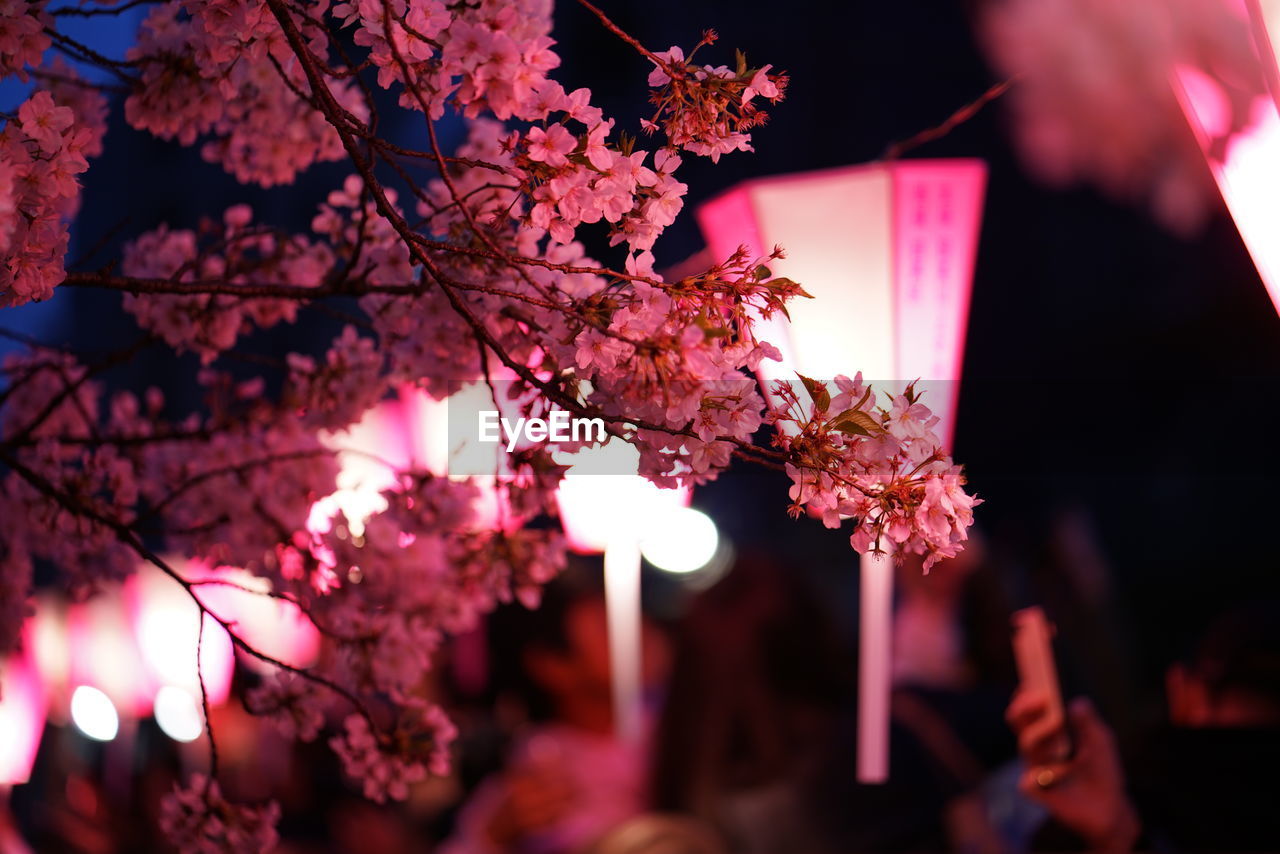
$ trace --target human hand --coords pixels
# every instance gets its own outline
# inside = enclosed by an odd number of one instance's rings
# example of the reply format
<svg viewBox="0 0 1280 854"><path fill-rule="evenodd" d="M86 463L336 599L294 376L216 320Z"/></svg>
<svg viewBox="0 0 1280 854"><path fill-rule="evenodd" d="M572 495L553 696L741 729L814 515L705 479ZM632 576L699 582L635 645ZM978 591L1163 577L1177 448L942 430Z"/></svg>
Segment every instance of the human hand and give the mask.
<svg viewBox="0 0 1280 854"><path fill-rule="evenodd" d="M1050 703L1047 697L1024 690L1015 694L1005 715L1018 740L1019 750L1028 766L1019 783L1019 788L1029 799L1044 806L1056 820L1076 833L1095 851L1130 851L1138 838L1139 824L1136 813L1127 795L1122 767L1113 733L1097 714L1090 702L1082 698L1072 702L1067 711L1068 732L1045 718Z"/></svg>

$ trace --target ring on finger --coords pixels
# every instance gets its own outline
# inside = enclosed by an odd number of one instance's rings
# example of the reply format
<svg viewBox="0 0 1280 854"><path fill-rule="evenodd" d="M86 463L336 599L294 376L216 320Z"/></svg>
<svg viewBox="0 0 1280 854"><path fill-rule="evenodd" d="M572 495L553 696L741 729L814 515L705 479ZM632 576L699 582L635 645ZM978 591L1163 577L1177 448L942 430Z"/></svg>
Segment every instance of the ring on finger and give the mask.
<svg viewBox="0 0 1280 854"><path fill-rule="evenodd" d="M1061 776L1058 772L1051 768L1039 768L1034 772L1033 779L1037 786L1041 789L1049 789L1061 780Z"/></svg>

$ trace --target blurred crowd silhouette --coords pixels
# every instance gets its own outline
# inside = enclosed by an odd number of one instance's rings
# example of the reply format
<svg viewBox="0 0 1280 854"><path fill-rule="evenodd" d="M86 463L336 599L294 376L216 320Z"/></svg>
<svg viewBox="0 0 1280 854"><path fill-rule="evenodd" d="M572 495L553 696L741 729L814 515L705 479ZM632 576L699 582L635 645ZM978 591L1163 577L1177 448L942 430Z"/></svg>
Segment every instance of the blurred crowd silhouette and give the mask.
<svg viewBox="0 0 1280 854"><path fill-rule="evenodd" d="M622 743L614 737L605 611L599 559L579 559L546 590L541 609L506 606L489 618L485 631L457 637L422 689L454 709L461 731L453 775L416 785L405 804L377 805L362 800L323 745L294 745L257 726L235 701L215 711L224 787L233 798L279 798L284 854L507 854L740 854L902 851L1280 851L1280 784L1280 602L1260 596L1206 615L1193 640L1163 663L1163 702L1144 675L1085 516L1059 514L1045 559L1033 570L1008 568L980 534L965 554L926 573L910 558L898 563L894 623L891 777L883 786L855 782L856 645L850 627L810 573L763 552L740 555L715 582L668 589L643 624L644 687L650 722L643 743ZM156 803L184 770L202 767L202 746L172 743L144 720L108 744L94 744L50 723L31 784L14 788L0 823L0 852L142 852L167 850L157 836ZM1055 642L1067 705L1066 727L1045 727L1045 697L1020 688L1009 641L1010 611L1033 601L1043 606L1057 627ZM239 672L235 690L241 696L253 677Z"/></svg>

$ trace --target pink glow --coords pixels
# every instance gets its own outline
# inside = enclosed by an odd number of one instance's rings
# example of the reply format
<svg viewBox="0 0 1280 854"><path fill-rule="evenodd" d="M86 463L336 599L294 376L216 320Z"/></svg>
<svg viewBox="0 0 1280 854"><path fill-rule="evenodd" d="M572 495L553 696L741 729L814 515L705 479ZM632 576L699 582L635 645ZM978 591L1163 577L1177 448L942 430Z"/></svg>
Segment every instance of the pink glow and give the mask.
<svg viewBox="0 0 1280 854"><path fill-rule="evenodd" d="M502 476L510 474L505 454L497 454L493 445L474 445L455 440L450 447L450 426L475 424L479 411L498 409L505 417L518 418L518 402L500 398L495 406L491 390L483 381L475 381L464 386L443 401L436 401L420 389L405 386L400 394L413 438L415 459L437 476L452 476L467 480L479 488L480 494L474 506L478 528L489 529L501 526L509 529L520 523L514 518L501 490L495 488ZM515 378L515 373L499 365L490 370L495 383L505 383ZM493 471L497 474L449 474L458 471L472 472Z"/></svg>
<svg viewBox="0 0 1280 854"><path fill-rule="evenodd" d="M328 531L337 512L343 511L354 534L361 532L364 520L387 506L379 493L395 485L398 472L421 467L440 477L453 476L473 482L481 491L474 507L479 529L518 526L499 490L493 488L498 478L507 473L492 446L449 445L450 411L455 424L476 422L471 413L494 408L491 393L482 381L467 384L444 401L436 401L416 386L402 386L396 399L384 400L366 412L362 420L345 431L325 436L325 445L338 451L340 470L336 491L313 505L307 529L320 534ZM498 365L491 373L495 381L502 382L514 378L514 374ZM484 474L450 475L450 470L479 471L487 467L498 467L498 475ZM510 416L515 417L514 402Z"/></svg>
<svg viewBox="0 0 1280 854"><path fill-rule="evenodd" d="M1278 35L1280 37L1280 0L1246 0L1246 14L1249 18L1257 51L1261 59L1264 76L1274 100L1280 109L1280 66L1275 49Z"/></svg>
<svg viewBox="0 0 1280 854"><path fill-rule="evenodd" d="M361 420L344 431L325 435L323 439L326 446L338 451L339 472L336 491L313 505L307 528L316 534L328 531L337 512L342 511L356 534L360 533L365 518L386 508L380 493L395 483L397 470L409 469L415 457L414 437L409 422L399 401L383 401L366 412Z"/></svg>
<svg viewBox="0 0 1280 854"><path fill-rule="evenodd" d="M149 714L157 684L148 669L141 665L139 647L130 626L131 609L125 610L126 597L118 586L105 590L86 602L73 604L68 608L67 623L70 655L69 666L69 691L84 684L96 688L107 695L121 715L143 717Z"/></svg>
<svg viewBox="0 0 1280 854"><path fill-rule="evenodd" d="M1274 304L1280 310L1280 191L1280 115L1275 98L1264 95L1257 96L1250 105L1247 124L1238 130L1231 127L1230 98L1217 81L1190 67L1180 67L1175 74L1175 89L1239 231ZM1280 18L1280 7L1270 2L1254 4L1260 10L1253 19L1260 44L1270 46L1262 9ZM1272 54L1266 58L1273 77L1275 58Z"/></svg>
<svg viewBox="0 0 1280 854"><path fill-rule="evenodd" d="M235 623L237 634L258 651L292 666L304 668L314 663L319 654L321 637L315 626L296 604L264 595L271 590L269 582L244 570L225 567L205 571L193 566L187 574L193 579L230 582L236 586L225 584L201 584L198 593L207 606L220 617ZM240 659L250 667L261 672L273 671L274 667L246 654Z"/></svg>
<svg viewBox="0 0 1280 854"><path fill-rule="evenodd" d="M762 333L784 353L783 363L762 362L762 379L793 378L795 371L826 379L861 370L868 381L899 383L922 378L927 402L943 420L943 445L950 446L986 177L986 166L979 160L914 160L811 172L749 181L698 208L697 216L713 256L724 259L742 243L758 255L780 243L789 255L773 265L775 272L799 281L816 299L792 303L790 324L782 317Z"/></svg>
<svg viewBox="0 0 1280 854"><path fill-rule="evenodd" d="M571 466L555 494L568 545L579 553L603 553L615 540L638 541L647 526L667 508L673 506L687 506L691 498L690 489L662 489L637 474L611 473L600 474L583 472L638 472L639 454L631 445L614 440L602 446L557 456L557 461Z"/></svg>
<svg viewBox="0 0 1280 854"><path fill-rule="evenodd" d="M178 584L158 570L144 566L126 582L125 591L135 642L151 684L147 699L148 712L156 690L165 684L181 688L196 697L200 697L202 680L211 706L224 704L229 694L235 659L231 640L226 631L208 616L203 616L203 638L201 642L201 615L197 606ZM197 649L198 641L200 666L197 674ZM186 572L197 578L199 573Z"/></svg>
<svg viewBox="0 0 1280 854"><path fill-rule="evenodd" d="M896 366L898 379L924 378L925 401L941 420L940 437L945 448L952 446L973 275L986 181L986 164L976 160L904 161L894 168ZM943 381L940 387L929 387L933 380Z"/></svg>
<svg viewBox="0 0 1280 854"><path fill-rule="evenodd" d="M33 660L31 639L32 627L29 620L24 629L24 652L14 654L4 663L0 678L0 786L27 783L37 754L45 721L46 701L39 676Z"/></svg>
<svg viewBox="0 0 1280 854"><path fill-rule="evenodd" d="M28 634L32 659L45 695L47 708L50 716L58 725L66 723L66 711L69 705L70 693L69 687L71 655L66 603L59 598L47 593L37 598L35 613L29 620L25 630Z"/></svg>

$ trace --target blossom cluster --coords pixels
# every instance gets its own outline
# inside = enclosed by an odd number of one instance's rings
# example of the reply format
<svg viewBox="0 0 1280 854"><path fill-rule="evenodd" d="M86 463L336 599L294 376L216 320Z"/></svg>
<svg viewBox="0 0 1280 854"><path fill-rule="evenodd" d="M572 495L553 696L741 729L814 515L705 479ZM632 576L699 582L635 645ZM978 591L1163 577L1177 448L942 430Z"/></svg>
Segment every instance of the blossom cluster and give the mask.
<svg viewBox="0 0 1280 854"><path fill-rule="evenodd" d="M47 299L65 276L64 259L68 243L67 221L77 210L80 188L78 176L88 168L87 158L101 153L105 125L105 100L97 93L66 82L36 89L18 108L16 118L0 128L0 307ZM65 67L54 65L64 76L72 73ZM0 11L0 27L4 26L4 13Z"/></svg>
<svg viewBox="0 0 1280 854"><path fill-rule="evenodd" d="M231 803L224 798L218 783L202 774L192 775L187 787L179 786L162 800L160 822L162 828L179 850L196 854L222 854L229 851L263 854L275 849L278 839L275 826L280 814L280 807L274 802L258 807Z"/></svg>
<svg viewBox="0 0 1280 854"><path fill-rule="evenodd" d="M104 582L125 577L137 564L104 518L126 524L135 520L130 513L116 513L117 501L130 508L138 500L139 488L135 471L117 446L88 444L103 419L102 388L81 365L62 352L8 355L2 366L8 382L5 405L0 414L0 438L27 473L11 469L0 483L0 505L7 519L24 519L25 525L5 525L0 599L11 612L30 594L33 559L45 560L63 568L67 585L76 595L88 595ZM107 421L120 422L129 396L113 401ZM50 496L52 490L68 497L77 509Z"/></svg>
<svg viewBox="0 0 1280 854"><path fill-rule="evenodd" d="M356 714L346 718L344 734L332 738L331 745L342 760L345 772L353 779L361 783L365 797L383 803L386 799L403 800L408 797L410 785L427 777L428 773L442 777L449 769L449 747L456 735L456 729L439 707L409 701L401 707L401 718L389 739L379 739L371 730L366 719Z"/></svg>
<svg viewBox="0 0 1280 854"><path fill-rule="evenodd" d="M713 44L717 39L715 31L708 31L687 58L679 45L653 55L654 67L648 79L657 113L643 124L651 132L660 127L672 144L715 161L724 153L751 150L749 129L764 123L769 115L755 103L756 97L775 103L783 98L788 80L785 75L773 74L771 65L753 69L748 67L745 56L739 51L735 70L726 66L698 65L692 62L693 56L701 46Z"/></svg>
<svg viewBox="0 0 1280 854"><path fill-rule="evenodd" d="M204 238L191 229L172 230L165 225L141 236L125 247L122 269L131 277L190 283L216 281L226 286L221 293L132 293L125 296L124 305L142 328L154 332L177 350L196 352L206 364L234 345L242 334L254 328L264 328L295 320L300 303L293 299L247 298L252 292L247 288L238 294L236 285L283 284L307 289L320 286L334 261L327 245L253 226L251 209L246 205L237 205L225 211L221 227L209 223L202 229Z"/></svg>
<svg viewBox="0 0 1280 854"><path fill-rule="evenodd" d="M891 397L888 406L878 406L877 393L858 376L834 378L835 395L829 384L801 376L803 398L793 383L776 382L773 390L780 404L771 411L771 420L779 427L774 441L790 453L786 469L791 481L792 514L808 513L820 518L827 527L838 528L845 519L855 519L850 544L860 553L896 550L925 555L925 570L941 559L955 556L962 547L973 519L971 510L982 501L964 491L964 475L943 450L936 429L940 421L921 400L913 384Z"/></svg>
<svg viewBox="0 0 1280 854"><path fill-rule="evenodd" d="M46 10L44 0L0 0L0 75L14 73L22 80L28 79L26 67L39 65L42 55L52 42L44 30L52 24L52 17Z"/></svg>
<svg viewBox="0 0 1280 854"><path fill-rule="evenodd" d="M220 164L240 181L268 186L291 183L299 172L316 162L339 160L346 155L337 133L301 94L308 83L267 4L250 0L171 0L153 7L140 29L136 45L127 52L127 59L141 66L141 83L125 102L125 115L132 126L189 145L205 134L211 138L200 149L205 160ZM331 83L332 96L359 121L368 117L367 107L354 85L337 79ZM330 50L324 26L313 17L298 16L297 21L306 31L310 48L323 58ZM323 15L326 2L317 4L313 14Z"/></svg>

